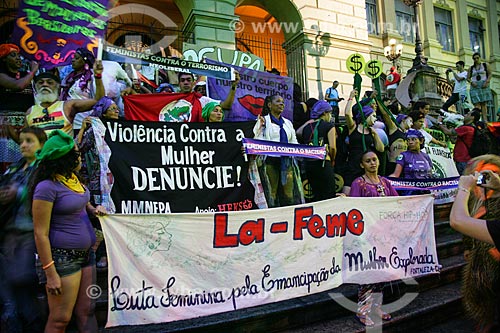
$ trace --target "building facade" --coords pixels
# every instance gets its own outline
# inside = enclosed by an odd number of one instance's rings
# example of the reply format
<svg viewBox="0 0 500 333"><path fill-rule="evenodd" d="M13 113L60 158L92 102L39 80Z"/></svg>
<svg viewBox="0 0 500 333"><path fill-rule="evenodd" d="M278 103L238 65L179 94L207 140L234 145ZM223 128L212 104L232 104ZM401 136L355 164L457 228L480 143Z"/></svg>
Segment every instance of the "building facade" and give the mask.
<svg viewBox="0 0 500 333"><path fill-rule="evenodd" d="M163 48L170 55L181 55L184 42L205 46L213 46L252 53L264 59L266 70L275 68L283 74L293 77L297 83L305 89L305 97L323 98L324 93L334 80L340 81L339 92L344 97L348 96L354 77L346 68L346 57L355 52L362 54L366 60L379 59L384 65L384 73L393 65L384 55L384 49L392 38L403 45L403 52L398 61L401 72L405 73L411 68L415 52L415 11L401 0L168 0L152 1L142 0L138 1L119 1L110 14L106 40L120 46L148 47L152 45ZM493 116L499 106L497 93L500 89L500 2L492 0L413 0L420 3L416 6L424 55L428 58L428 64L444 77L446 68L453 67L456 61L463 60L468 68L472 63L472 54L477 51L492 68L493 78L490 83L494 96L491 112ZM16 0L1 0L0 37L6 40L16 14ZM363 76L363 88L371 90L371 80ZM157 45L161 39L164 45Z"/></svg>

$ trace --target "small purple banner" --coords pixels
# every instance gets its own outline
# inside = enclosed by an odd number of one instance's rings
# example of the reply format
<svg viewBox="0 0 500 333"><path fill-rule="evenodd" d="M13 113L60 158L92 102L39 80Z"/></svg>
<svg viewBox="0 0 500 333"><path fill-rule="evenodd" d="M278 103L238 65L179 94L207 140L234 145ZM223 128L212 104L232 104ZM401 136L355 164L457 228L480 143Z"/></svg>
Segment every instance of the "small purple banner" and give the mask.
<svg viewBox="0 0 500 333"><path fill-rule="evenodd" d="M387 177L394 189L399 190L420 190L424 189L429 190L439 190L454 189L458 187L458 182L460 177L455 177L435 179L404 179L389 177Z"/></svg>
<svg viewBox="0 0 500 333"><path fill-rule="evenodd" d="M293 157L299 157L324 160L326 156L326 150L325 146L319 147L307 145L293 144L282 143L262 140L251 139L243 138L242 140L245 151L246 154L255 155L264 155L276 157L286 156Z"/></svg>
<svg viewBox="0 0 500 333"><path fill-rule="evenodd" d="M209 59L205 59L206 63L211 64L225 66L231 66L239 72L240 76L240 81L236 91L233 105L231 111L227 113L225 121L247 121L256 120L258 115L262 113L265 98L276 93L283 97L285 104L285 108L282 115L289 120L293 120L293 78L273 74L249 69L244 67L232 66L224 63ZM224 101L229 93L231 86L231 81L211 77L207 77L208 91L209 97Z"/></svg>
<svg viewBox="0 0 500 333"><path fill-rule="evenodd" d="M41 68L49 69L58 66L70 64L76 49L81 47L91 50L97 47L97 37L103 37L108 18L108 8L109 0L79 1L70 1L58 0L40 1L20 0L18 17L15 24L12 41L19 46L23 55L28 59L38 61Z"/></svg>

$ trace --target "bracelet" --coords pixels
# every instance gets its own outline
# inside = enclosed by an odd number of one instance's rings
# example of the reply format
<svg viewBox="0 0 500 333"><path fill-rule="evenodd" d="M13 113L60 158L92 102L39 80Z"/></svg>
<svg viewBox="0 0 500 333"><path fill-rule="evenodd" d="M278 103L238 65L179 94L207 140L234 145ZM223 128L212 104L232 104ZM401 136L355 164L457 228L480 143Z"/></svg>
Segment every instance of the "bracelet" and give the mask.
<svg viewBox="0 0 500 333"><path fill-rule="evenodd" d="M97 79L102 79L102 74L94 74L94 77Z"/></svg>
<svg viewBox="0 0 500 333"><path fill-rule="evenodd" d="M53 265L54 265L55 261L54 263L54 260L53 260L46 265L42 267L42 270L46 270Z"/></svg>
<svg viewBox="0 0 500 333"><path fill-rule="evenodd" d="M353 99L354 98L349 98L348 101L352 101Z"/></svg>
<svg viewBox="0 0 500 333"><path fill-rule="evenodd" d="M236 86L232 86L231 89L232 90L236 90Z"/></svg>
<svg viewBox="0 0 500 333"><path fill-rule="evenodd" d="M469 190L464 187L460 186L459 188L458 186L458 190L468 193L470 193L470 190Z"/></svg>

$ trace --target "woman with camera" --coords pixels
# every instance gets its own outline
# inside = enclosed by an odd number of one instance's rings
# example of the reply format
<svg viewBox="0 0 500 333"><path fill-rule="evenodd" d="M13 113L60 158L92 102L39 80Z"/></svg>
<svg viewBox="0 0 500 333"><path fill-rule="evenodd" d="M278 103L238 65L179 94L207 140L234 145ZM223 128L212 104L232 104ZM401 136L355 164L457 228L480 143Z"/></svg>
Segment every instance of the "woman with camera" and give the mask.
<svg viewBox="0 0 500 333"><path fill-rule="evenodd" d="M467 315L477 323L476 332L498 332L493 327L495 320L495 311L498 307L497 285L500 278L499 252L500 240L500 157L495 155L483 155L471 160L466 170L467 175L460 178L458 192L450 216L450 223L452 227L465 235L474 238L464 237L464 255L466 262L463 272L462 292L464 309Z"/></svg>
<svg viewBox="0 0 500 333"><path fill-rule="evenodd" d="M500 216L496 216L494 220L484 220L471 217L468 205L468 200L471 192L478 187L493 191L492 196L500 197L500 178L499 174L491 170L485 170L469 175L460 177L458 192L451 210L450 219L450 226L463 234L488 243L500 248ZM500 165L500 158L495 156L499 161Z"/></svg>

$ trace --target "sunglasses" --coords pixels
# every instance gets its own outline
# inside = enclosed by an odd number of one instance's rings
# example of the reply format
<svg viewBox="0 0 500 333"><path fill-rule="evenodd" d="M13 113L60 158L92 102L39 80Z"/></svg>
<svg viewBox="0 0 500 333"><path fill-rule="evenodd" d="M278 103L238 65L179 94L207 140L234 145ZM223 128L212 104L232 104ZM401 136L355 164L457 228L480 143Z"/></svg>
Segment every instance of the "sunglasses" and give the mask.
<svg viewBox="0 0 500 333"><path fill-rule="evenodd" d="M42 111L44 115L45 120L46 119L50 118L48 109L46 108L45 107Z"/></svg>

